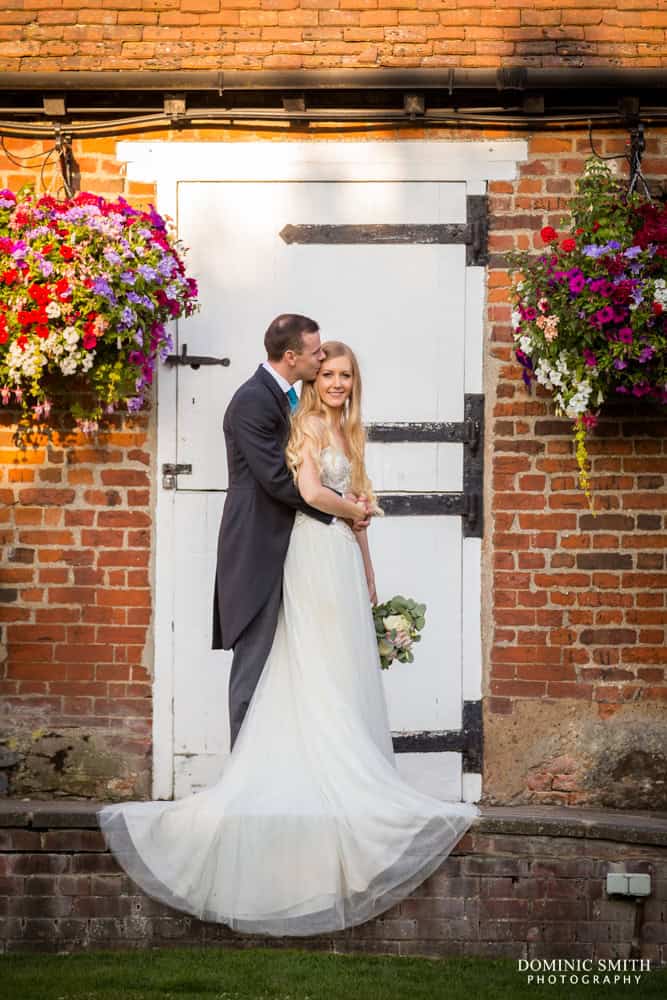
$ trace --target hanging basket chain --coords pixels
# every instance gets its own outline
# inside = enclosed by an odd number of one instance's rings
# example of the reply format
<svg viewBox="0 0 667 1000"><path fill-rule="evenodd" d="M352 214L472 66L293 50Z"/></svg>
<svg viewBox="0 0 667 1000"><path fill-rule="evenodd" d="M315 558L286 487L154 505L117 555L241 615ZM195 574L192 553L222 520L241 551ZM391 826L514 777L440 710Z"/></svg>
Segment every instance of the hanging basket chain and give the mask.
<svg viewBox="0 0 667 1000"><path fill-rule="evenodd" d="M9 150L5 143L5 137L0 135L0 146L7 159L14 165L34 172L38 164L29 161L42 161L40 168L40 183L44 192L49 193L49 188L45 178L45 170L50 161L57 156L63 182L57 190L55 196L59 200L65 201L73 196L75 192L74 177L74 161L71 135L62 131L61 126L55 123L55 143L49 149L23 156ZM60 198L60 192L64 192L64 198Z"/></svg>

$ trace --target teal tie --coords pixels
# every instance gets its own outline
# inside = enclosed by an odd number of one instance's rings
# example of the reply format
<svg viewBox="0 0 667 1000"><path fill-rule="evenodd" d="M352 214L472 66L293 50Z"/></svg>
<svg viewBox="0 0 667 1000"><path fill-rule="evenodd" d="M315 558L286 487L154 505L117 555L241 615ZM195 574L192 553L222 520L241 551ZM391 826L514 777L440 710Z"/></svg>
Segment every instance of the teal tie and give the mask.
<svg viewBox="0 0 667 1000"><path fill-rule="evenodd" d="M299 401L295 388L291 387L286 394L290 404L290 408L292 412L296 409Z"/></svg>

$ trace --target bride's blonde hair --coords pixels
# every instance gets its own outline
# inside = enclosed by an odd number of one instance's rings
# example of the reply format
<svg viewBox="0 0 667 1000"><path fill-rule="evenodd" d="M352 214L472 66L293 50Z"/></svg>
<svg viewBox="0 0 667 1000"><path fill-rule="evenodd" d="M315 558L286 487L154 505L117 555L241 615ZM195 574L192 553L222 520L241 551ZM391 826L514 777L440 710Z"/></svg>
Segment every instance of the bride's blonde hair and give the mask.
<svg viewBox="0 0 667 1000"><path fill-rule="evenodd" d="M377 506L377 501L365 467L365 451L366 437L361 418L362 386L358 362L354 353L345 343L334 341L328 341L320 345L326 359L344 357L349 360L352 372L352 390L344 406L340 426L351 459L351 491L357 495L365 495L371 504ZM316 459L323 447L335 444L332 430L333 426L330 410L322 401L315 383L304 382L298 407L291 416L291 427L286 449L286 460L296 483L299 468L302 463L301 452L305 444L309 444Z"/></svg>

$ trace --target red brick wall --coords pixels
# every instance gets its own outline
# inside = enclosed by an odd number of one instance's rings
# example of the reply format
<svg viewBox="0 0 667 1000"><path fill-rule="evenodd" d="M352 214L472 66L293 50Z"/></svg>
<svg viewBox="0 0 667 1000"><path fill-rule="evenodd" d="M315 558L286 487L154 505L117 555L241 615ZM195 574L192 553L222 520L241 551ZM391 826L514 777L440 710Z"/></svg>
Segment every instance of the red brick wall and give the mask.
<svg viewBox="0 0 667 1000"><path fill-rule="evenodd" d="M374 953L406 956L504 958L628 959L632 954L637 904L632 897L607 897L605 890L606 873L617 870L651 875L652 893L644 902L639 940L641 957L654 969L667 962L667 944L664 933L667 910L667 848L659 842L664 830L639 828L635 818L611 830L596 829L595 817L560 824L548 815L520 820L493 817L493 809L474 824L439 868L405 899L375 919L347 930L308 938L308 948L337 953ZM80 952L89 950L168 947L172 945L222 948L239 946L292 947L295 939L244 936L221 924L205 923L149 898L131 881L108 852L94 816L88 805L37 810L28 827L25 806L18 802L14 815L4 816L0 837L0 911L3 915L0 949L6 952ZM644 975L635 996L660 995ZM574 983L571 995L583 985Z"/></svg>
<svg viewBox="0 0 667 1000"><path fill-rule="evenodd" d="M132 426L118 426L92 443L81 435L56 434L53 441L21 455L11 444L10 411L0 411L0 543L3 557L0 578L0 659L0 693L3 710L2 729L5 748L18 755L9 780L9 794L69 796L150 793L151 718L151 662L147 642L151 611L151 486L153 459L147 437L147 414L134 419Z"/></svg>
<svg viewBox="0 0 667 1000"><path fill-rule="evenodd" d="M286 69L348 67L487 67L507 64L552 66L594 64L664 65L667 12L640 0L621 0L613 6L602 0L539 0L533 3L510 2L498 4L493 0L328 0L5 0L0 17L0 70L42 71L184 69Z"/></svg>
<svg viewBox="0 0 667 1000"><path fill-rule="evenodd" d="M150 649L152 526L154 464L149 411L132 418L115 417L108 432L94 440L56 425L52 440L42 439L24 453L13 446L13 422L17 413L0 406L0 698L3 714L0 726L3 748L15 754L16 764L1 776L10 795L71 796L150 795L152 662ZM105 139L74 145L83 178L82 187L113 198L124 189L123 166L115 160L115 141ZM0 186L18 187L38 177L0 156ZM7 149L20 156L34 154L52 145L6 138ZM141 201L143 186L130 188L130 200ZM50 185L54 175L47 170L46 180Z"/></svg>
<svg viewBox="0 0 667 1000"><path fill-rule="evenodd" d="M487 790L490 800L605 804L618 807L667 808L664 774L667 770L665 707L667 692L665 631L667 470L667 415L664 408L623 404L608 407L588 442L597 515L594 519L578 486L570 421L555 417L550 395L542 387L526 392L513 356L508 272L500 268L489 271L488 320L490 372L488 405L491 433L490 507L494 518L487 542L493 593L493 628L487 651ZM533 136L528 161L520 166L518 181L490 184L493 262L509 248L542 247L538 230L546 223L558 228L575 180L590 149L587 136ZM655 183L663 180L667 163L667 133L651 130L643 164L644 174ZM596 136L596 148L605 155L625 151L625 135ZM627 165L621 159L618 174L627 177Z"/></svg>
<svg viewBox="0 0 667 1000"><path fill-rule="evenodd" d="M488 432L486 537L484 543L485 790L488 802L585 802L635 808L665 808L665 630L667 580L664 477L667 472L664 416L647 408L610 410L590 439L594 487L601 516L593 523L575 483L575 464L569 421L556 419L547 394L527 395L512 357L508 276L501 254L512 246L529 246L544 223L557 224L589 146L583 134L529 136L529 156L516 181L490 185L491 237L485 363ZM152 653L150 640L153 483L156 478L152 415L117 426L93 448L80 438L41 447L25 461L11 447L8 411L0 409L5 424L0 428L0 528L3 546L0 612L5 659L0 645L6 745L18 753L18 763L10 771L10 793L118 797L150 794ZM122 191L137 205L154 199L153 186L128 184L115 157L115 139L74 142L84 188L111 196ZM648 178L662 178L667 161L667 135L649 129L644 165ZM259 139L258 133L211 131L186 135L211 141ZM409 138L480 138L482 133L414 129ZM19 186L28 177L0 157L0 186ZM596 142L604 153L623 151L625 136L596 134ZM9 148L26 156L41 146L8 139ZM405 138L389 129L368 138ZM280 133L262 132L263 139L282 139Z"/></svg>

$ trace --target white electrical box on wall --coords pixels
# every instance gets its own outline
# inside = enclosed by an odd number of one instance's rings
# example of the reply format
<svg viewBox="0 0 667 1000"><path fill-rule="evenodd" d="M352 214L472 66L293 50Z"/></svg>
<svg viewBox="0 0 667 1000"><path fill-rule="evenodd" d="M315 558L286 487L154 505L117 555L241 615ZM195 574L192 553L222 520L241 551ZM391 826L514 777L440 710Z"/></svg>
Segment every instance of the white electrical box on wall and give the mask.
<svg viewBox="0 0 667 1000"><path fill-rule="evenodd" d="M607 895L613 895L645 896L650 895L651 889L651 884L650 875L646 874L616 873L607 874L606 885Z"/></svg>

